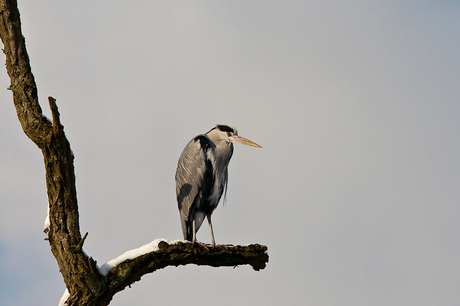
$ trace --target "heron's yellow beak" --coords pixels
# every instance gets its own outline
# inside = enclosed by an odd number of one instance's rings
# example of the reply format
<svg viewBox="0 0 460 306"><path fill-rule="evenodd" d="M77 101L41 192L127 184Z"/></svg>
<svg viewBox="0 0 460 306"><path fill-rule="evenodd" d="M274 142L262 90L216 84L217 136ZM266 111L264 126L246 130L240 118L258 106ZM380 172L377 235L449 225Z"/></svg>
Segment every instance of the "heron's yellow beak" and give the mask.
<svg viewBox="0 0 460 306"><path fill-rule="evenodd" d="M259 148L263 148L261 146L243 137L234 135L232 138L232 142L237 143L239 143L255 147Z"/></svg>

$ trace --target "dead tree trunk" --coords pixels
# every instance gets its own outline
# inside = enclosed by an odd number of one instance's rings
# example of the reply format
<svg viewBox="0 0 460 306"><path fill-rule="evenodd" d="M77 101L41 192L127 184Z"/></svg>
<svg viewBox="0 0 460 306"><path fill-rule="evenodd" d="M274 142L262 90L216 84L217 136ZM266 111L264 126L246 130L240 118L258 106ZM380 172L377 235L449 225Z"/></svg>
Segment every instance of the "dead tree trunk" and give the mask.
<svg viewBox="0 0 460 306"><path fill-rule="evenodd" d="M52 122L45 117L38 102L37 90L21 30L20 17L16 0L0 0L0 34L4 47L7 72L11 80L11 91L19 120L25 133L42 151L45 165L50 225L47 231L48 238L52 253L56 259L69 293L67 305L108 305L114 294L137 281L144 275L165 267L191 264L215 266L232 266L249 264L256 270L263 269L268 261L267 247L258 244L246 246L218 246L214 248L195 248L189 243L170 244L162 242L158 245L159 249L122 262L113 267L106 275L101 273L94 260L82 251L83 243L87 235L81 236L79 225L79 218L73 161L74 157L60 121L59 114L55 99L49 97L49 103L52 114Z"/></svg>

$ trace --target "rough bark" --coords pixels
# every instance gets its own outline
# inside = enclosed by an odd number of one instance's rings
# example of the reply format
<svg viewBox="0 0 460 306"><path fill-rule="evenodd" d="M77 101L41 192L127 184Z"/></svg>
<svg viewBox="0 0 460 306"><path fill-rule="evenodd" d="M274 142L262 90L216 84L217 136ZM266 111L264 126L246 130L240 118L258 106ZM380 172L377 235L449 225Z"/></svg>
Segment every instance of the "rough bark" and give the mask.
<svg viewBox="0 0 460 306"><path fill-rule="evenodd" d="M124 261L112 269L106 276L106 289L98 305L107 305L114 294L122 290L136 281L139 281L143 275L162 269L168 266L175 266L191 264L219 267L227 266L234 267L241 265L251 265L255 271L264 269L268 260L267 247L262 245L256 244L245 246L218 245L214 248L209 245L205 247L199 245L195 246L188 242L186 243L169 244L163 241L158 244L159 250L139 256L134 259Z"/></svg>
<svg viewBox="0 0 460 306"><path fill-rule="evenodd" d="M22 36L20 18L16 0L0 0L0 34L4 47L7 72L11 80L11 91L19 120L25 133L42 151L45 165L50 224L47 234L52 253L56 259L70 296L67 305L108 305L114 294L122 290L146 274L165 267L192 264L214 266L225 266L250 265L256 270L263 269L268 261L267 247L256 244L247 246L218 246L214 248L193 247L189 242L170 245L164 242L160 243L158 251L145 254L134 259L128 260L116 266L106 276L100 275L96 262L82 251L83 243L87 235L82 238L79 226L79 217L75 184L74 165L74 157L60 121L56 100L50 97L49 103L52 114L52 122L43 115L39 104L36 85L31 69L23 35Z"/></svg>

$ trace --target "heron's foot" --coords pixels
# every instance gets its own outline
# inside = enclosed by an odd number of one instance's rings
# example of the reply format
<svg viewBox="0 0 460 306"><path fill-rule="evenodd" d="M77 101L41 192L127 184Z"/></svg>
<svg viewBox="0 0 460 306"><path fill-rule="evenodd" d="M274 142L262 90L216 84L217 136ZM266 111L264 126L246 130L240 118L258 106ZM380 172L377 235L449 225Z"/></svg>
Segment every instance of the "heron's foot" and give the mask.
<svg viewBox="0 0 460 306"><path fill-rule="evenodd" d="M207 250L208 251L209 251L208 247L204 244L196 240L192 242L192 244L195 248L196 245L198 245Z"/></svg>

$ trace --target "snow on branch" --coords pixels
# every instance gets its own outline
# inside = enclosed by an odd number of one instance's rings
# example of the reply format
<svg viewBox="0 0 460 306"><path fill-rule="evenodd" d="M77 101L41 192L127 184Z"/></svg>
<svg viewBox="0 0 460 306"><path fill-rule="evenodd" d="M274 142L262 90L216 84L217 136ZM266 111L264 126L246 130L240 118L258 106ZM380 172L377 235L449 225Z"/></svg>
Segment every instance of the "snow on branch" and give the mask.
<svg viewBox="0 0 460 306"><path fill-rule="evenodd" d="M214 248L209 245L207 246L180 241L168 241L164 239L157 239L152 242L141 247L127 252L117 258L112 260L101 266L99 270L106 278L107 285L114 294L137 281L144 275L169 266L175 266L191 264L218 267L224 266L235 267L241 265L250 265L256 271L264 269L268 260L267 247L263 245L253 244L244 246L222 245L218 245Z"/></svg>
<svg viewBox="0 0 460 306"><path fill-rule="evenodd" d="M130 250L121 255L116 258L111 260L104 264L99 268L99 272L106 277L110 270L111 270L116 266L121 263L127 260L134 259L147 253L154 252L159 250L158 244L163 241L169 244L174 244L180 242L180 240L172 241L160 238L153 241L139 248Z"/></svg>

